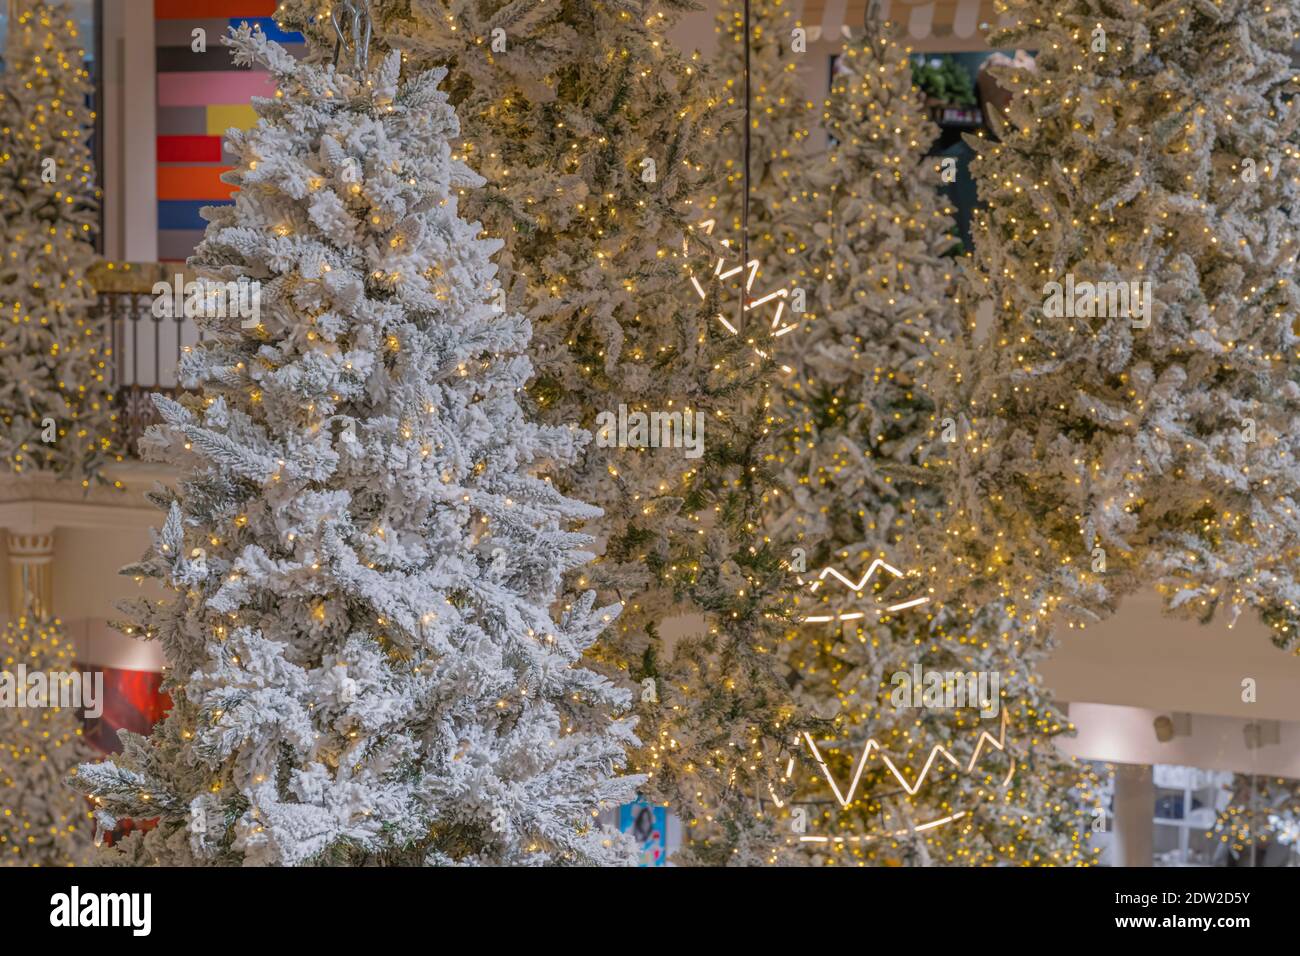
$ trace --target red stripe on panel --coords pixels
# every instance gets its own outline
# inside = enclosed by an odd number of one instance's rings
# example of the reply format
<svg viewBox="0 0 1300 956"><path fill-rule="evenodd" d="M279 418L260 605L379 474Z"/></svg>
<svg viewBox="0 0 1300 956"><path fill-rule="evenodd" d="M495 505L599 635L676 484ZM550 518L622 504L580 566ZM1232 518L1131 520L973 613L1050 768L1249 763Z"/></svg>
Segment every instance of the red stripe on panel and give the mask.
<svg viewBox="0 0 1300 956"><path fill-rule="evenodd" d="M251 17L268 17L274 14L276 7L276 0L154 0L154 11L155 19L185 19Z"/></svg>
<svg viewBox="0 0 1300 956"><path fill-rule="evenodd" d="M220 163L222 156L222 147L221 138L216 136L184 135L165 136L157 136L157 161L161 163L181 163L185 162L208 163Z"/></svg>

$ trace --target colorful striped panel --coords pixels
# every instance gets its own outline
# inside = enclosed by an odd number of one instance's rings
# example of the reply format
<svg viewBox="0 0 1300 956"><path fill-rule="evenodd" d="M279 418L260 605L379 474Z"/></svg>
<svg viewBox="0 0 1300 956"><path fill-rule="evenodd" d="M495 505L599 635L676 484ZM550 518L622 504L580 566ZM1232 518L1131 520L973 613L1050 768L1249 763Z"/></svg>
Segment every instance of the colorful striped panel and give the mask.
<svg viewBox="0 0 1300 956"><path fill-rule="evenodd" d="M158 255L159 261L168 262L184 262L193 252L204 237L204 230L179 230L161 229L158 234Z"/></svg>
<svg viewBox="0 0 1300 956"><path fill-rule="evenodd" d="M206 107L206 130L208 135L223 136L229 128L250 129L256 125L257 119L253 106L247 104L237 105L211 105Z"/></svg>
<svg viewBox="0 0 1300 956"><path fill-rule="evenodd" d="M200 28L205 31L207 51L229 55L229 51L222 45L220 39L227 31L229 24L229 18L210 18L205 19L171 20L158 20L155 24L155 44L160 47L183 47L197 58L203 55L192 53L193 29Z"/></svg>
<svg viewBox="0 0 1300 956"><path fill-rule="evenodd" d="M202 237L206 223L198 213L203 206L230 203L234 188L219 179L237 160L224 149L223 135L231 128L248 129L257 123L251 99L274 96L274 84L264 71L237 68L222 41L229 29L247 21L298 58L306 54L305 42L301 34L281 30L273 19L278 0L154 0L157 108L157 193L159 258L166 261L184 260ZM194 30L203 30L204 52L193 50Z"/></svg>
<svg viewBox="0 0 1300 956"><path fill-rule="evenodd" d="M159 73L157 77L158 91L158 103L159 107L206 106L214 104L245 103L256 97L274 96L275 86L270 74L241 70L194 73Z"/></svg>
<svg viewBox="0 0 1300 956"><path fill-rule="evenodd" d="M155 68L159 76L167 74L184 73L205 74L215 70L236 70L229 49L223 46L210 47L205 53L195 53L189 45L164 46L158 45L156 49L156 57Z"/></svg>
<svg viewBox="0 0 1300 956"><path fill-rule="evenodd" d="M246 22L253 27L260 27L269 39L281 44L302 44L306 40L300 32L281 30L273 18L269 17L232 17L228 22L228 27L238 27L241 23Z"/></svg>
<svg viewBox="0 0 1300 956"><path fill-rule="evenodd" d="M243 72L243 68L235 66L230 50L224 46L210 47L206 53L196 53L188 46L156 46L156 69L159 74L168 73L207 73L220 70L238 70ZM284 49L296 58L302 58L306 52L305 42L283 44Z"/></svg>
<svg viewBox="0 0 1300 956"><path fill-rule="evenodd" d="M206 109L194 108L162 108L157 111L157 134L168 136L207 136L207 126Z"/></svg>

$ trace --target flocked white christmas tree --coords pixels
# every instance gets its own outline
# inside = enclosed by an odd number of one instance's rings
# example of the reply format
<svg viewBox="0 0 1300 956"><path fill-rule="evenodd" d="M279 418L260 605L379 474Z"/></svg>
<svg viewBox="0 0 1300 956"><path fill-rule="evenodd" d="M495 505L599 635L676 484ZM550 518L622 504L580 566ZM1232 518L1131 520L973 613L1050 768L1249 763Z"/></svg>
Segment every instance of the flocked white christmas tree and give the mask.
<svg viewBox="0 0 1300 956"><path fill-rule="evenodd" d="M944 363L940 416L952 418L961 494L946 515L940 577L973 595L1008 597L1024 615L1086 623L1133 589L1156 581L1173 609L1205 619L1224 607L1230 619L1244 607L1258 609L1283 647L1299 637L1300 587L1295 570L1300 541L1300 390L1296 370L1300 347L1292 322L1300 303L1294 276L1297 253L1297 80L1289 58L1298 26L1297 4L1228 0L1200 3L1007 0L1016 25L991 37L992 45L1039 50L1036 71L996 68L1015 98L998 124L1001 142L970 140L980 153L972 166L986 209L976 215L974 268L963 295L968 318L960 348ZM992 307L987 329L976 319L981 301Z"/></svg>
<svg viewBox="0 0 1300 956"><path fill-rule="evenodd" d="M784 515L813 548L811 557L823 565L844 548L866 544L869 552L898 544L920 483L930 481L922 470L939 435L933 400L924 392L924 373L939 346L951 339L956 318L950 295L957 262L948 255L956 242L951 212L938 191L937 163L924 157L938 132L927 116L921 95L913 88L907 52L890 36L891 26L872 21L861 39L846 42L825 109L825 124L832 141L812 175L822 185L808 229L817 238L810 255L811 269L820 279L812 295L818 317L799 334L785 338L781 355L795 370L784 382L795 432L787 478L799 505Z"/></svg>
<svg viewBox="0 0 1300 956"><path fill-rule="evenodd" d="M450 153L458 128L436 70L399 80L399 54L390 54L372 71L298 64L285 50L244 26L231 33L236 62L265 67L278 82L275 99L256 100L258 127L229 135L236 203L208 211L211 225L191 264L215 282L245 277L262 283L260 322L207 321L207 340L183 358L180 377L199 392L180 401L157 400L164 421L146 438L147 453L180 468L180 491L156 495L168 518L137 573L163 579L169 598L131 602L135 634L162 643L175 706L149 738L127 737L121 758L81 768L77 784L95 797L105 827L121 816L161 818L155 829L128 837L115 852L135 861L172 863L616 863L628 860L624 840L597 827L596 814L630 798L639 779L614 776L634 738L632 720L615 716L629 696L575 662L617 613L579 598L556 621L549 610L565 573L586 561L585 538L565 528L597 510L563 496L531 470L573 457L583 433L528 422L517 401L529 374L527 321L496 307L495 242L458 216L455 190L482 182Z"/></svg>
<svg viewBox="0 0 1300 956"><path fill-rule="evenodd" d="M96 257L93 243L98 197L89 142L95 116L84 103L92 89L76 22L68 5L37 2L25 5L9 25L5 43L5 71L0 80L0 460L14 472L49 470L90 481L112 449L113 412L107 365L111 353L108 326L93 314L94 293L85 276Z"/></svg>
<svg viewBox="0 0 1300 956"><path fill-rule="evenodd" d="M537 326L530 353L538 370L527 393L543 422L593 424L601 412L683 413L705 422L698 458L677 447L632 447L612 434L588 446L573 465L553 469L557 485L601 506L604 516L585 525L602 548L599 560L569 577L569 585L625 604L617 624L592 649L593 666L634 688L641 740L630 765L649 776L643 795L668 806L683 819L684 862L737 862L764 858L773 843L755 797L778 782L789 753L794 711L777 651L791 580L779 568L784 552L767 541L760 521L766 499L778 493L768 461L776 426L772 364L758 360L748 338L771 349L769 323L776 302L752 312L743 338L716 319L720 312L740 326L737 276L714 281L722 228L706 241L697 211L708 199L721 97L698 57L678 54L667 32L691 0L582 0L541 4L526 0L384 0L373 5L377 38L403 50L409 64L449 68L447 86L464 124L457 149L488 185L463 197L463 206L506 242L501 255L511 298ZM332 37L332 23L313 2L286 0L284 22L319 40ZM689 281L687 268L702 278L703 302Z"/></svg>
<svg viewBox="0 0 1300 956"><path fill-rule="evenodd" d="M813 103L807 98L799 68L806 54L807 35L793 11L793 0L756 0L748 5L750 27L748 39L745 28L746 4L738 0L722 0L716 19L719 46L710 67L723 83L726 107L738 118L709 143L713 181L708 212L718 220L715 231L738 248L743 216L745 165L744 113L746 44L750 77L748 254L763 263L765 288L779 282L806 288L815 283L804 274L808 250L814 241L810 227L814 218L812 164L815 160L810 127L815 117Z"/></svg>

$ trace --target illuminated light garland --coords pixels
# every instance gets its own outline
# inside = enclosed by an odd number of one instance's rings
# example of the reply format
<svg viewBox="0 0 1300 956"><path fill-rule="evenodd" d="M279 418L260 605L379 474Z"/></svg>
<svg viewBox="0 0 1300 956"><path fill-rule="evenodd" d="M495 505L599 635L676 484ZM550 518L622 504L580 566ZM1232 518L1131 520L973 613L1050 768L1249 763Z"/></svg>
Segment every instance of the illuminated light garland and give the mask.
<svg viewBox="0 0 1300 956"><path fill-rule="evenodd" d="M906 577L901 571L881 559L874 559L857 583L832 566L826 566L808 588L810 593L816 593L827 577L832 577L854 592L860 594L882 568L898 579ZM839 621L863 620L867 612L861 611L839 612L828 615L809 615L802 618L802 623L825 623ZM878 615L896 612L928 604L930 598L923 596L873 610ZM802 578L797 578L799 585L805 584Z"/></svg>
<svg viewBox="0 0 1300 956"><path fill-rule="evenodd" d="M744 285L742 313L747 313L771 302L776 302L775 312L769 326L769 332L773 340L799 328L798 323L790 324L782 321L790 289L782 288L755 297L752 293L752 287L760 271L760 261L755 259L725 270L728 259L719 257L713 269L712 278L719 281L724 281L743 272L748 272ZM687 273L690 282L701 301L707 301L708 296L704 287L693 273ZM720 312L714 316L732 336L739 336L741 331ZM717 220L708 219L700 222L699 226L706 235L711 235ZM753 350L761 359L768 360L771 355L755 346ZM786 365L779 365L780 369L787 374L792 374L795 369ZM721 240L724 246L730 247L730 240Z"/></svg>
<svg viewBox="0 0 1300 956"><path fill-rule="evenodd" d="M836 578L853 591L860 593L865 586L873 579L877 571L882 568L897 578L902 578L905 574L882 559L874 559L860 580L856 584L833 566L828 566L819 573L817 580L810 585L809 590L815 592L827 576Z"/></svg>
<svg viewBox="0 0 1300 956"><path fill-rule="evenodd" d="M934 829L968 815L968 811L963 810L950 815L890 833L830 837L820 836L801 836L799 842L804 843L860 843L883 838L899 838Z"/></svg>
<svg viewBox="0 0 1300 956"><path fill-rule="evenodd" d="M726 260L720 257L715 267L713 275L720 280L726 280L748 268L748 276L745 282L746 298L743 311L748 312L775 299L786 299L790 291L783 288L757 298L752 297L752 286L759 272L760 264L757 259L752 259L745 265L738 266L723 272ZM782 320L785 304L782 300L777 305L770 327L773 337L779 337L796 329L797 325L783 324ZM719 313L716 317L723 326L733 335L739 334L737 328L728 321L723 313ZM690 279L701 300L707 299L705 291L693 274Z"/></svg>
<svg viewBox="0 0 1300 956"><path fill-rule="evenodd" d="M963 769L960 761L940 743L933 746L914 785L909 783L875 738L869 738L862 752L846 796L841 791L811 735L805 732L801 735L819 765L841 807L847 809L852 802L867 760L874 751L878 751L881 759L909 796L915 796L923 784L935 762L937 757L942 756L959 769ZM1005 709L1001 717L999 734L996 738L987 731L982 731L970 759L965 768L965 773L971 773L983 751L985 742L1002 753L1006 750L1005 742L1008 719ZM1012 756L1011 765L1001 786L1007 786L1017 767L1016 761Z"/></svg>

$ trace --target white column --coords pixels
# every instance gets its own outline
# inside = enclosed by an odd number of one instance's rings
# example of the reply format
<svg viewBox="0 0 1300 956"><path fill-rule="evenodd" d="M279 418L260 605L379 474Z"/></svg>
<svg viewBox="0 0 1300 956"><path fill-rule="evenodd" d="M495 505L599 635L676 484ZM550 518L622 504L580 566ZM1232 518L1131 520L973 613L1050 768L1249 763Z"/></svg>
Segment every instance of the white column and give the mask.
<svg viewBox="0 0 1300 956"><path fill-rule="evenodd" d="M123 77L124 69L123 0L105 0L101 9L101 19L98 25L101 36L101 62L97 64L100 81L100 100L96 105L101 121L101 165L97 172L103 195L103 251L106 259L116 261L125 259L123 181Z"/></svg>
<svg viewBox="0 0 1300 956"><path fill-rule="evenodd" d="M120 94L122 177L122 217L123 255L126 260L137 262L157 262L156 113L155 27L153 4L131 0L110 0L106 5L120 6L122 31L122 82Z"/></svg>
<svg viewBox="0 0 1300 956"><path fill-rule="evenodd" d="M54 555L54 534L51 530L40 532L10 532L8 536L8 593L10 616L13 620L25 613L31 613L38 621L53 618L52 601L53 597L52 578Z"/></svg>

